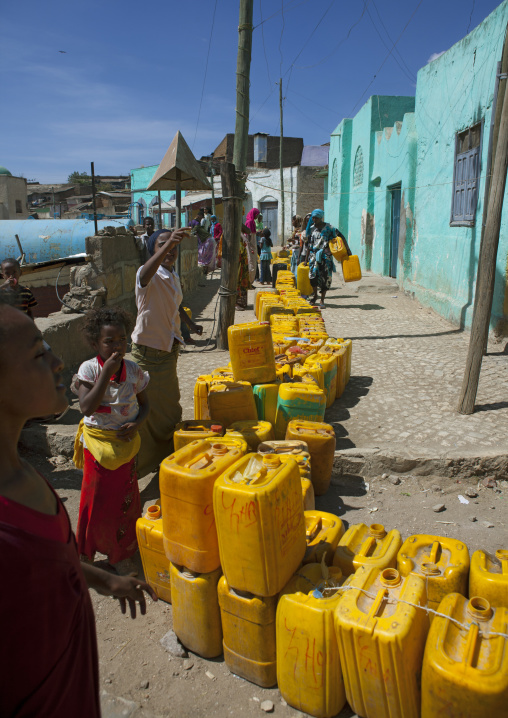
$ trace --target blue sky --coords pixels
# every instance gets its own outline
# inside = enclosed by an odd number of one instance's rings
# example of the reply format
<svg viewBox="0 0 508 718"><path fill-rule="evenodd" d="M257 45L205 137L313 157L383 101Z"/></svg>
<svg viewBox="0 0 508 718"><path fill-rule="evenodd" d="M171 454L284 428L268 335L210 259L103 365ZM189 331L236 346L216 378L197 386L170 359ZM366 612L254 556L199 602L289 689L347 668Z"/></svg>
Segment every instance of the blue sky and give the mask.
<svg viewBox="0 0 508 718"><path fill-rule="evenodd" d="M132 1L90 0L85 4L60 0L4 2L0 32L0 61L2 108L0 116L0 162L14 174L48 183L64 181L73 170L88 171L92 160L99 175L128 173L131 168L159 163L177 130L181 131L197 157L212 152L226 132L234 132L238 0L197 0L178 3L173 0L154 0L147 4ZM323 144L343 117L353 116L371 94L414 95L417 70L433 55L449 48L483 20L500 3L493 0L305 0L254 0L254 26L251 77L251 132L279 133L278 77L283 76L284 134L303 137L305 144ZM206 59L210 51L205 84Z"/></svg>

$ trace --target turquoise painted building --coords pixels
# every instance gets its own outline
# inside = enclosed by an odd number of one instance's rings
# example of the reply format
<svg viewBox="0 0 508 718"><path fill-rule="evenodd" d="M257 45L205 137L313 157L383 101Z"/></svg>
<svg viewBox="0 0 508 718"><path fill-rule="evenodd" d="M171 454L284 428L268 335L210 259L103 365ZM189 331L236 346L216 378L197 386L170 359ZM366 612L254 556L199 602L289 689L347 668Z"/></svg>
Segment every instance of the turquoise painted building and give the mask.
<svg viewBox="0 0 508 718"><path fill-rule="evenodd" d="M146 191L148 186L159 166L159 165L150 166L138 168L131 170L131 193L132 197L131 208L131 216L137 224L142 224L143 220L146 216L151 216L158 215L158 191ZM170 212L164 212L164 204L175 200L175 191L161 191L161 200L163 208L163 216L164 226L170 226L174 225L174 219L172 221ZM172 217L174 218L175 214L173 210ZM186 193L182 192L182 198Z"/></svg>
<svg viewBox="0 0 508 718"><path fill-rule="evenodd" d="M497 75L508 21L508 0L506 0L466 37L418 72L415 97L372 96L354 118L343 120L331 136L325 217L348 237L353 252L359 255L364 269L396 278L401 287L457 325L470 327L480 243L491 122ZM507 259L508 251L508 196L504 206L498 254L491 327L500 333L508 333Z"/></svg>

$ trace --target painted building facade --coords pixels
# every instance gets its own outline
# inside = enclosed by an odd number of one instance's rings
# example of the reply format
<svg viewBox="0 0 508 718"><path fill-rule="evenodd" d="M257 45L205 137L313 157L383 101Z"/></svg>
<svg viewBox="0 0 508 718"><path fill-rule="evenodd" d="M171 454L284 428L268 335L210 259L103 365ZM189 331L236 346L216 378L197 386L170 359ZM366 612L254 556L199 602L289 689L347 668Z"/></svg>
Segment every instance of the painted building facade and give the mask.
<svg viewBox="0 0 508 718"><path fill-rule="evenodd" d="M145 217L158 215L158 192L153 190L147 190L148 185L152 179L159 165L153 165L134 169L130 171L131 181L131 218L140 225ZM175 192L166 190L161 191L162 213L164 226L174 226L174 222L175 212L170 212L170 204L175 198ZM186 192L182 192L183 197Z"/></svg>
<svg viewBox="0 0 508 718"><path fill-rule="evenodd" d="M400 286L456 325L467 326L471 324L481 233L490 130L498 64L501 58L508 19L508 0L504 0L473 32L418 72L415 98L372 96L353 119L344 119L331 136L327 186L329 194L325 204L326 218L348 237L353 251L359 255L364 269L397 278ZM491 328L505 335L508 329L507 261L508 249L508 203L505 197L498 253Z"/></svg>

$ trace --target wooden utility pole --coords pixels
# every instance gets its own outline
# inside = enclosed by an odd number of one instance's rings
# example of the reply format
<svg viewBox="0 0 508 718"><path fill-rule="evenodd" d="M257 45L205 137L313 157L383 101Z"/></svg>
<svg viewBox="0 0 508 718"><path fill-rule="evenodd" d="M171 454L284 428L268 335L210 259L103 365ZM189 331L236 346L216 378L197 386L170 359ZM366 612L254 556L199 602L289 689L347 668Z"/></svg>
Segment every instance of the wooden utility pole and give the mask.
<svg viewBox="0 0 508 718"><path fill-rule="evenodd" d="M240 0L238 53L237 58L236 87L236 115L233 163L221 163L221 175L224 215L222 250L222 263L219 318L216 337L218 349L228 349L227 328L234 323L242 220L242 201L244 190L243 181L239 180L239 176L243 177L247 166L247 158L250 102L249 96L252 38L253 0Z"/></svg>
<svg viewBox="0 0 508 718"><path fill-rule="evenodd" d="M280 78L279 85L279 94L280 116L280 144L279 153L280 175L281 212L281 232L282 246L284 246L285 214L284 182L283 153L283 109L282 86L282 78Z"/></svg>
<svg viewBox="0 0 508 718"><path fill-rule="evenodd" d="M472 323L469 348L458 408L460 414L473 414L484 348L488 337L499 237L508 163L508 92L505 91L500 112L499 130L494 135L496 142L486 221L477 276L475 310Z"/></svg>

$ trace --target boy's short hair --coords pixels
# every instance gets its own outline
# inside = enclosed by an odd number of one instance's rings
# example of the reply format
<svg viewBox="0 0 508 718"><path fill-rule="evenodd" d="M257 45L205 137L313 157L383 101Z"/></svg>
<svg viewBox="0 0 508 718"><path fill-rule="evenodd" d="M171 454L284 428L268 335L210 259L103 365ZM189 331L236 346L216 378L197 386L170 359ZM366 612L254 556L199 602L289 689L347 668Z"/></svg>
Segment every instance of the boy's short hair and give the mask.
<svg viewBox="0 0 508 718"><path fill-rule="evenodd" d="M21 266L18 260L14 258L5 258L0 262L0 266L2 266L5 264L12 264L16 266L21 272Z"/></svg>
<svg viewBox="0 0 508 718"><path fill-rule="evenodd" d="M85 313L85 321L83 331L89 342L97 342L100 337L102 327L113 325L124 325L127 334L131 333L134 323L132 315L125 310L119 307L106 307L98 309L92 309Z"/></svg>

